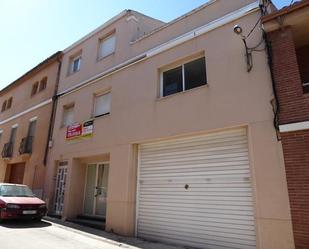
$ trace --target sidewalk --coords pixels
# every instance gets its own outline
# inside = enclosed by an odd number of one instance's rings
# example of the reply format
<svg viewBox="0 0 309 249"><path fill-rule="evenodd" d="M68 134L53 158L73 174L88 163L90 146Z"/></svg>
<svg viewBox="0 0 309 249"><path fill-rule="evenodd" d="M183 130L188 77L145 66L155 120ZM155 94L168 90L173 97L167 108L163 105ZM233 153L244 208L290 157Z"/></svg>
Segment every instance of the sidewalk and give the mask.
<svg viewBox="0 0 309 249"><path fill-rule="evenodd" d="M53 226L57 226L67 230L93 238L109 244L118 246L122 248L135 249L184 249L184 247L175 246L154 242L147 241L139 238L122 236L100 230L95 229L83 226L69 222L60 220L55 218L48 217L44 217L44 221L52 223Z"/></svg>

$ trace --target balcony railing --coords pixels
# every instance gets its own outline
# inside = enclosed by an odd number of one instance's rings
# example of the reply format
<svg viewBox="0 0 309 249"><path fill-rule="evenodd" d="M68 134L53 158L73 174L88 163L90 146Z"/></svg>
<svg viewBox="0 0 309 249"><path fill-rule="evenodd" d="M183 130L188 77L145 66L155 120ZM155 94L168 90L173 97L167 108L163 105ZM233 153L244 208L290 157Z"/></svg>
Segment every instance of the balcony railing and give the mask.
<svg viewBox="0 0 309 249"><path fill-rule="evenodd" d="M19 153L22 154L31 154L32 152L33 137L32 136L28 136L23 138L22 138L19 149Z"/></svg>
<svg viewBox="0 0 309 249"><path fill-rule="evenodd" d="M14 144L13 142L7 142L9 143L5 143L1 154L2 156L2 158L11 158L13 154L13 150Z"/></svg>

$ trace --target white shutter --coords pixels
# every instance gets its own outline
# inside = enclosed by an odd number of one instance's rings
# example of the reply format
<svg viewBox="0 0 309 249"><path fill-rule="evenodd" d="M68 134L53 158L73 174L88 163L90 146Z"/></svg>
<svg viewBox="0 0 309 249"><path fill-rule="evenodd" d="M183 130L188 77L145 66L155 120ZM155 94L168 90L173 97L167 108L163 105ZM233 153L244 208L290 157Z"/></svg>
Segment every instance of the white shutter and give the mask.
<svg viewBox="0 0 309 249"><path fill-rule="evenodd" d="M94 117L95 117L106 114L110 112L111 100L111 94L110 92L99 96L95 96L94 107Z"/></svg>
<svg viewBox="0 0 309 249"><path fill-rule="evenodd" d="M112 35L107 38L103 40L100 42L99 55L100 59L102 57L104 57L114 52L115 50L116 35Z"/></svg>
<svg viewBox="0 0 309 249"><path fill-rule="evenodd" d="M251 249L256 248L255 223L253 209L252 194L246 129L237 129L200 136L170 140L161 142L140 145L139 164L139 177L137 217L137 233L139 237L199 248L224 249Z"/></svg>
<svg viewBox="0 0 309 249"><path fill-rule="evenodd" d="M63 126L67 127L68 126L72 124L73 124L74 120L74 106L70 106L72 107L64 107L63 114Z"/></svg>

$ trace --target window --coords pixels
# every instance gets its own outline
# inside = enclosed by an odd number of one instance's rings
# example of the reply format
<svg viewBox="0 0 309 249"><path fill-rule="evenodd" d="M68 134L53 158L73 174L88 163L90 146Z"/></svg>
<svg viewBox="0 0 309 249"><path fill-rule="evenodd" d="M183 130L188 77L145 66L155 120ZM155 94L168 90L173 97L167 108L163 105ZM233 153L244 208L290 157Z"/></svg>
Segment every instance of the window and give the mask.
<svg viewBox="0 0 309 249"><path fill-rule="evenodd" d="M36 82L32 85L31 96L33 96L37 93L39 82Z"/></svg>
<svg viewBox="0 0 309 249"><path fill-rule="evenodd" d="M28 137L34 137L35 133L36 124L36 120L32 120L34 121L30 121L28 129Z"/></svg>
<svg viewBox="0 0 309 249"><path fill-rule="evenodd" d="M11 97L10 97L7 102L7 104L6 109L10 109L12 105L13 98Z"/></svg>
<svg viewBox="0 0 309 249"><path fill-rule="evenodd" d="M14 144L16 136L17 128L19 126L14 126L11 128L11 132L9 141Z"/></svg>
<svg viewBox="0 0 309 249"><path fill-rule="evenodd" d="M3 130L0 130L0 144L1 142L1 141Z"/></svg>
<svg viewBox="0 0 309 249"><path fill-rule="evenodd" d="M39 88L39 92L44 91L42 90L46 89L47 83L47 77L44 77L40 82Z"/></svg>
<svg viewBox="0 0 309 249"><path fill-rule="evenodd" d="M162 92L161 96L167 96L175 93L180 92L201 86L207 84L206 73L206 68L205 57L203 57L181 65L175 68L169 70L162 73Z"/></svg>
<svg viewBox="0 0 309 249"><path fill-rule="evenodd" d="M107 56L115 52L115 46L116 38L115 34L113 34L104 39L101 39L99 42L99 56L98 54L99 59Z"/></svg>
<svg viewBox="0 0 309 249"><path fill-rule="evenodd" d="M13 99L11 96L9 99L4 101L2 105L1 112L3 112L11 108L12 107L12 103Z"/></svg>
<svg viewBox="0 0 309 249"><path fill-rule="evenodd" d="M70 64L69 74L72 74L79 71L80 70L81 62L81 55L79 54L78 56L72 57Z"/></svg>
<svg viewBox="0 0 309 249"><path fill-rule="evenodd" d="M95 95L94 102L94 111L93 116L96 117L97 117L108 114L110 113L111 101L111 92L96 96Z"/></svg>
<svg viewBox="0 0 309 249"><path fill-rule="evenodd" d="M62 126L65 127L66 127L74 123L74 104L72 104L70 105L64 106L63 109L63 117Z"/></svg>
<svg viewBox="0 0 309 249"><path fill-rule="evenodd" d="M309 93L309 60L308 56L309 52L309 45L307 45L300 47L296 48L297 61L301 79L304 93Z"/></svg>
<svg viewBox="0 0 309 249"><path fill-rule="evenodd" d="M4 112L6 110L7 100L5 100L2 105L2 107L1 111Z"/></svg>

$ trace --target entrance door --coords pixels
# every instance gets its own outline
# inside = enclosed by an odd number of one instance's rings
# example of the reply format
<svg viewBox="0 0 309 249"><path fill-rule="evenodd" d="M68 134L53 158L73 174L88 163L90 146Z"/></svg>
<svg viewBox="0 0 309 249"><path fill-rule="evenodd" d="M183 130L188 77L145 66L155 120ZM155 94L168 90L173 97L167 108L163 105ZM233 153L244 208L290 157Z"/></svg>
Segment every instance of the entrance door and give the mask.
<svg viewBox="0 0 309 249"><path fill-rule="evenodd" d="M97 163L99 164L89 164L87 167L87 173L85 193L84 204L84 213L87 215L103 216L104 218L106 215L107 191L108 177L109 165L107 164Z"/></svg>
<svg viewBox="0 0 309 249"><path fill-rule="evenodd" d="M58 169L56 181L55 198L54 204L54 208L55 214L60 215L62 215L64 203L65 186L67 173L67 167L65 166L59 166Z"/></svg>
<svg viewBox="0 0 309 249"><path fill-rule="evenodd" d="M10 165L10 170L9 183L19 184L23 184L24 173L25 169L25 164L23 163L17 163L19 164L14 164Z"/></svg>

